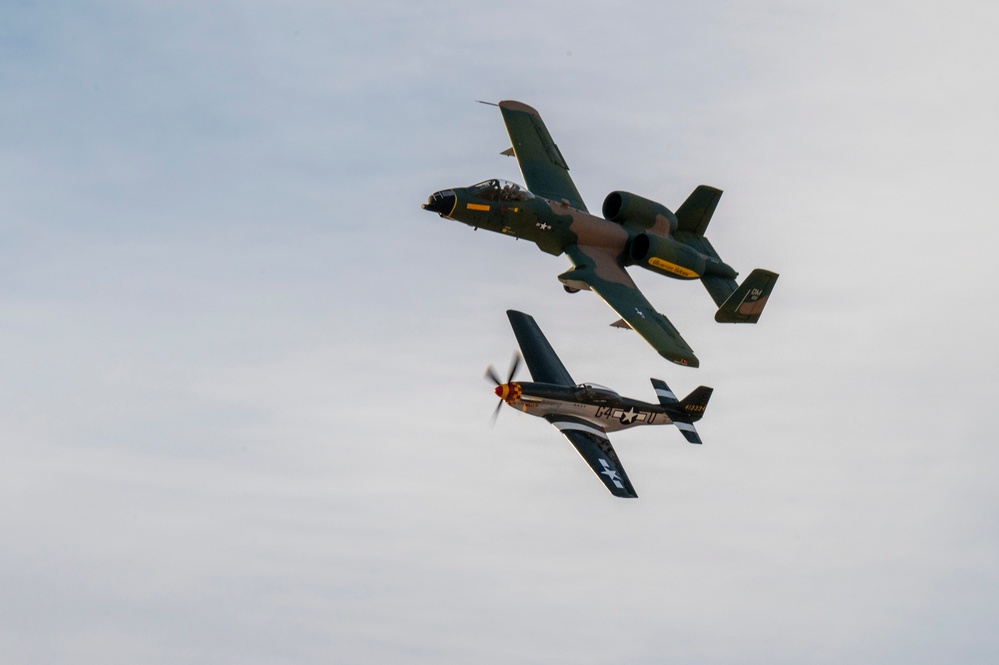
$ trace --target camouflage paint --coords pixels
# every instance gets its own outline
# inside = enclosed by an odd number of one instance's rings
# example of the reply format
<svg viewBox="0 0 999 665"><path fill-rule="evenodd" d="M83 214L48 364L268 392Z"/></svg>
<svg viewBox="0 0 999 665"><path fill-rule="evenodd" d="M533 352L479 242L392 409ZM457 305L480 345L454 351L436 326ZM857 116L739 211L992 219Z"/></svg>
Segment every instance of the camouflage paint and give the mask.
<svg viewBox="0 0 999 665"><path fill-rule="evenodd" d="M604 202L605 219L589 213L568 172L569 167L536 109L518 101L503 101L498 104L528 189L500 184L499 180L433 193L424 208L467 225L534 242L541 250L556 256L566 253L574 266L557 277L570 291L593 290L663 357L678 364L696 367L700 362L669 320L651 306L624 268L633 264L668 277L683 280L700 279L719 308L716 321L756 323L777 277L772 273L766 290L743 294L738 307L727 300L740 294L734 278L738 273L722 261L703 234L721 196L721 190L700 185L674 213L660 203L627 192L613 191ZM506 199L508 191L521 198Z"/></svg>

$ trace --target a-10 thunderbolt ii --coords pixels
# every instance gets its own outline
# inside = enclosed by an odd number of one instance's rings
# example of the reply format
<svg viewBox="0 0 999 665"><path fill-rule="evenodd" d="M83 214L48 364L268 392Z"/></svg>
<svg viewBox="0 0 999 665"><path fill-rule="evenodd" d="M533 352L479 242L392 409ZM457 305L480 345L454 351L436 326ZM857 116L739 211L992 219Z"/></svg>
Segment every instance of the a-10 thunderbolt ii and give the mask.
<svg viewBox="0 0 999 665"><path fill-rule="evenodd" d="M612 191L602 203L603 218L589 213L568 172L568 166L536 109L517 101L503 101L498 104L513 146L502 154L515 155L528 189L496 178L473 185L442 190L432 194L422 208L476 228L481 228L532 241L542 250L557 256L565 252L574 267L558 276L566 291L593 290L623 319L612 325L632 327L667 360L683 365L698 367L697 357L668 319L651 306L626 271L625 266L636 265L671 278L686 280L700 279L717 305L716 321L726 323L756 323L779 275L757 268L739 285L735 280L737 272L722 260L704 235L723 191L707 186L699 186L674 213L663 205L628 192Z"/></svg>
<svg viewBox="0 0 999 665"><path fill-rule="evenodd" d="M531 415L542 417L562 432L613 495L626 498L638 497L607 436L608 432L648 425L676 425L689 443L701 444L701 440L693 424L702 417L713 389L701 385L682 400L678 400L664 381L651 379L660 404L652 404L623 397L608 388L590 383L575 383L533 318L521 312L508 309L507 314L534 382L514 382L513 378L519 366L520 357L515 355L506 382L501 381L490 365L485 374L496 384L495 392L500 398L494 418L504 403Z"/></svg>

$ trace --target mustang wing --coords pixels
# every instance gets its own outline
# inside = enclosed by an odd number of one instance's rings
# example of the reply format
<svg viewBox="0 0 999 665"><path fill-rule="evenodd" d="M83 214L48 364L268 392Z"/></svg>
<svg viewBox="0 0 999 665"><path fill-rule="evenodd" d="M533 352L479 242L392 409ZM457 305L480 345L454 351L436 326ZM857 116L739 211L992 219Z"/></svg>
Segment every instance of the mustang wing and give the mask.
<svg viewBox="0 0 999 665"><path fill-rule="evenodd" d="M653 308L618 261L609 251L600 248L570 244L564 249L576 268L560 275L560 279L582 282L588 286L622 317L625 322L655 348L658 353L672 362L686 366L697 367L699 362L692 350L669 320Z"/></svg>
<svg viewBox="0 0 999 665"><path fill-rule="evenodd" d="M581 419L558 415L544 416L548 421L561 431L613 495L624 498L637 498L637 495L603 429L595 424Z"/></svg>
<svg viewBox="0 0 999 665"><path fill-rule="evenodd" d="M576 385L532 316L513 310L508 310L507 314L531 374L534 381L569 386Z"/></svg>
<svg viewBox="0 0 999 665"><path fill-rule="evenodd" d="M500 101L499 106L513 146L513 150L518 162L528 189L536 195L555 201L567 200L572 207L583 211L587 209L568 172L569 168L553 140L539 114L534 108L517 101Z"/></svg>

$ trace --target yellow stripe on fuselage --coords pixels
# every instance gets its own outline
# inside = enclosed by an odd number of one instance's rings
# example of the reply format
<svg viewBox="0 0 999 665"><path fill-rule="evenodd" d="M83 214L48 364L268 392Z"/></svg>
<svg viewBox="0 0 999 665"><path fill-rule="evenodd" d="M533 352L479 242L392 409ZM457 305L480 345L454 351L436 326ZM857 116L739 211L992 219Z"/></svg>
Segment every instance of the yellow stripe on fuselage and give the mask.
<svg viewBox="0 0 999 665"><path fill-rule="evenodd" d="M491 206L487 205L473 203L467 203L466 206L467 209L479 211L489 211Z"/></svg>

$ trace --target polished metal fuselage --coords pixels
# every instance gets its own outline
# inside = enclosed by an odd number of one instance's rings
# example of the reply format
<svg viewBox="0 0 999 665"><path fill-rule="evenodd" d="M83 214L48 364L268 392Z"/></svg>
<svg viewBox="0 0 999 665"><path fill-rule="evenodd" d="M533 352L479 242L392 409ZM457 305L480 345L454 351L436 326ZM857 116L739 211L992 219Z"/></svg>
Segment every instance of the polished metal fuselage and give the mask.
<svg viewBox="0 0 999 665"><path fill-rule="evenodd" d="M576 417L597 424L608 433L643 425L671 425L673 421L662 406L622 397L611 391L587 386L563 386L545 383L513 382L502 386L501 396L508 405L531 415L542 417L554 415Z"/></svg>

